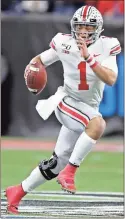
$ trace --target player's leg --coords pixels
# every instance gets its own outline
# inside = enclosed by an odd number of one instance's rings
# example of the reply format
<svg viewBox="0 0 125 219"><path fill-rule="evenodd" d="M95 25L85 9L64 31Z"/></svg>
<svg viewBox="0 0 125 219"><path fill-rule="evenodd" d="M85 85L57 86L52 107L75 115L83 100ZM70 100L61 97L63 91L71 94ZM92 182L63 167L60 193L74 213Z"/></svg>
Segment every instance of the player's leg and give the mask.
<svg viewBox="0 0 125 219"><path fill-rule="evenodd" d="M8 208L7 206L8 212L18 214L18 207L19 203L21 200L26 194L45 182L54 178L58 175L59 171L63 169L66 165L68 163L69 157L70 157L75 144L79 136L79 133L77 133L66 128L67 127L62 126L55 148L55 150L51 158L48 160L41 161L40 163L31 173L20 185L9 187L6 190L6 194L8 202Z"/></svg>
<svg viewBox="0 0 125 219"><path fill-rule="evenodd" d="M66 165L67 164L72 152L76 142L80 134L68 129L64 126L62 126L62 127L59 134L54 151L54 152L50 159L42 161L40 163L31 173L22 183L23 190L26 192L30 192L31 191L37 187L45 182L54 178L59 174L60 170L62 170Z"/></svg>
<svg viewBox="0 0 125 219"><path fill-rule="evenodd" d="M64 102L62 101L63 106L62 108L60 104L60 110L63 110L63 112L71 117L73 122L74 119L81 122L84 126L78 139L76 143L73 151L69 160L69 164L61 171L57 178L58 180L61 184L64 189L73 193L75 192L75 185L67 182L69 182L69 177L67 176L71 175L72 177L72 183L75 176L75 173L80 164L91 150L96 143L96 141L100 138L103 133L105 129L105 122L98 112L85 104L79 105L79 102L77 105L75 100L70 101L70 99L67 99L67 103L66 101ZM72 121L70 125L73 129L72 123ZM76 105L78 109L74 108L74 105L76 108Z"/></svg>
<svg viewBox="0 0 125 219"><path fill-rule="evenodd" d="M86 131L82 133L77 141L73 151L69 160L69 162L77 166L79 166L82 160L84 160L84 159L89 152L96 143L96 142L102 135L105 129L106 124L103 118L99 116L92 119L91 119L87 126L85 130Z"/></svg>
<svg viewBox="0 0 125 219"><path fill-rule="evenodd" d="M68 162L74 147L76 142L80 135L80 133L78 132L76 132L67 128L63 125L61 129L60 133L58 137L54 151L55 155L56 154L58 158L58 164L53 170L54 173L56 174L60 172L66 165Z"/></svg>
<svg viewBox="0 0 125 219"><path fill-rule="evenodd" d="M76 143L73 151L69 160L69 162L66 166L59 174L57 178L57 180L61 185L63 189L72 193L75 193L76 189L74 181L75 181L75 176L77 169L80 165L87 155L91 150L96 143L96 142L100 137L103 133L105 128L105 124L104 120L100 117L98 117L91 120L83 133L81 134ZM69 178L70 176L70 180L69 182Z"/></svg>

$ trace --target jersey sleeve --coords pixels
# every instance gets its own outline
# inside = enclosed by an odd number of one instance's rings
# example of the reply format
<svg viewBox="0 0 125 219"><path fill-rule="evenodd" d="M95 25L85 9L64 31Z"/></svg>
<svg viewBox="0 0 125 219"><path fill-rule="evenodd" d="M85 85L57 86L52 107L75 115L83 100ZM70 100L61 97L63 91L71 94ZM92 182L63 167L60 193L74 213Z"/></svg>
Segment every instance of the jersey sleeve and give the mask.
<svg viewBox="0 0 125 219"><path fill-rule="evenodd" d="M121 52L121 48L120 43L117 38L111 38L111 40L109 46L109 55L111 56L115 56Z"/></svg>
<svg viewBox="0 0 125 219"><path fill-rule="evenodd" d="M42 62L45 66L48 66L55 62L59 60L59 58L57 52L51 48L45 51L40 54L40 58Z"/></svg>
<svg viewBox="0 0 125 219"><path fill-rule="evenodd" d="M52 39L49 45L49 46L57 52L58 52L58 49L61 41L62 33L57 33Z"/></svg>
<svg viewBox="0 0 125 219"><path fill-rule="evenodd" d="M101 65L110 69L116 73L117 76L118 72L118 69L116 60L116 56L110 56L102 62Z"/></svg>
<svg viewBox="0 0 125 219"><path fill-rule="evenodd" d="M50 47L51 48L41 53L40 56L41 60L45 66L48 66L55 62L59 60L58 51L60 40L61 33L57 33L52 39L49 45Z"/></svg>
<svg viewBox="0 0 125 219"><path fill-rule="evenodd" d="M63 38L63 34L61 33L57 33L52 39L49 45L50 47L51 48L41 53L40 56L41 60L45 66L48 66L57 61L60 60L59 57L59 51L61 47L62 41L64 40Z"/></svg>

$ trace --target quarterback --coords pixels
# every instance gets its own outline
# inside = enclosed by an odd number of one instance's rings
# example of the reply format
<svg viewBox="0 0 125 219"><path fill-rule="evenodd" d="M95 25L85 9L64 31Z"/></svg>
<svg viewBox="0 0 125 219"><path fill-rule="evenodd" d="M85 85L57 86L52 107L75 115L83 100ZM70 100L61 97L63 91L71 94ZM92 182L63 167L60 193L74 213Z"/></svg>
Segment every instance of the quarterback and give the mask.
<svg viewBox="0 0 125 219"><path fill-rule="evenodd" d="M39 164L23 182L19 185L9 187L5 190L8 202L7 211L18 215L18 206L20 201L26 194L45 182L54 178L57 178L57 182L61 185L62 189L75 194L76 189L75 184L75 178L76 172L82 162L94 146L105 130L106 124L99 111L99 105L102 99L105 83L111 86L116 82L118 71L116 60L116 55L121 52L120 44L117 38L111 38L106 36L102 36L101 34L103 30L103 19L99 11L94 6L84 6L76 11L71 20L71 34L57 33L50 43L50 48L32 59L27 67L30 72L30 68L35 62L39 62L46 67L59 60L62 62L64 73L64 81L63 90L65 94L59 102L55 110L56 117L62 125L55 147L54 151L50 159L41 161ZM25 70L25 79L26 81L27 74Z"/></svg>

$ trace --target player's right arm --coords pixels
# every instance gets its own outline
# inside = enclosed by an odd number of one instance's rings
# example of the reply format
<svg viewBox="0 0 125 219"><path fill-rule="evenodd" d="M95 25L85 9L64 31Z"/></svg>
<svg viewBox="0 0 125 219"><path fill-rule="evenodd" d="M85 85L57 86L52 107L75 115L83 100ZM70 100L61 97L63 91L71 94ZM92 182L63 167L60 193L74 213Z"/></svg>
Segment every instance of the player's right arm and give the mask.
<svg viewBox="0 0 125 219"><path fill-rule="evenodd" d="M40 62L46 67L50 65L59 60L59 59L57 51L57 45L60 37L60 33L58 33L51 41L49 45L50 47L51 48L47 50L38 55L31 60L30 63L31 64L35 62Z"/></svg>
<svg viewBox="0 0 125 219"><path fill-rule="evenodd" d="M46 67L59 60L59 59L56 49L57 51L56 46L55 40L56 42L57 40L57 38L59 34L57 34L52 40L50 43L50 46L51 48L34 57L26 67L24 75L24 77L26 77L30 70L30 66L36 64L34 63L39 62L45 66L43 67Z"/></svg>
<svg viewBox="0 0 125 219"><path fill-rule="evenodd" d="M59 60L59 58L56 51L53 49L51 48L43 52L37 56L33 58L30 62L30 64L32 64L36 62L40 62L46 67Z"/></svg>

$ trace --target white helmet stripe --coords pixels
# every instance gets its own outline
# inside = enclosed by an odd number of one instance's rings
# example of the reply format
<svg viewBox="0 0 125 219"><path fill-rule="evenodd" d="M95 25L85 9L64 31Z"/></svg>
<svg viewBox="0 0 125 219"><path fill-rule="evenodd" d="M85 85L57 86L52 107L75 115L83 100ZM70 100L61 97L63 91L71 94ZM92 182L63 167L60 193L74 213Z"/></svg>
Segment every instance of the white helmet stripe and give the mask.
<svg viewBox="0 0 125 219"><path fill-rule="evenodd" d="M87 14L91 6L87 6L83 7L83 13L82 11L83 21L87 16Z"/></svg>

